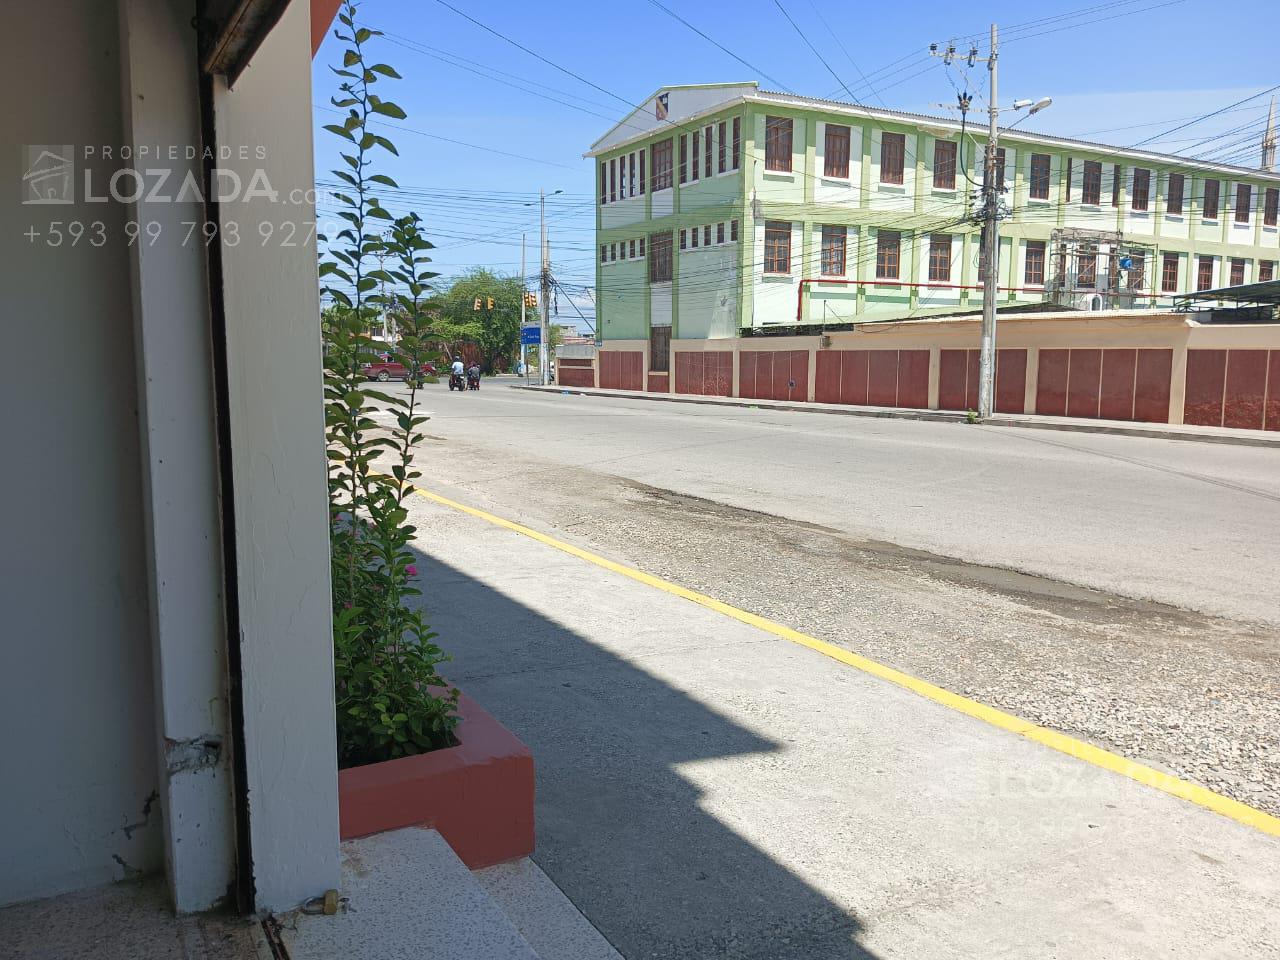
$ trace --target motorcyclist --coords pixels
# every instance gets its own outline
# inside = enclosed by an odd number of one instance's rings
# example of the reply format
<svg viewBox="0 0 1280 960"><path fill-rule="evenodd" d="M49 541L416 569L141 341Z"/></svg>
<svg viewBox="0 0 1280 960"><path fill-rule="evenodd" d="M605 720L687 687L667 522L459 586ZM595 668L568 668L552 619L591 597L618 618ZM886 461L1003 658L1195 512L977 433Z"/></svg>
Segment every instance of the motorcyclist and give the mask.
<svg viewBox="0 0 1280 960"><path fill-rule="evenodd" d="M453 376L461 377L464 375L465 369L463 361L461 357L455 357L452 364L451 372Z"/></svg>
<svg viewBox="0 0 1280 960"><path fill-rule="evenodd" d="M481 373L478 363L472 363L470 367L468 367L467 372L468 379L471 380L478 381Z"/></svg>

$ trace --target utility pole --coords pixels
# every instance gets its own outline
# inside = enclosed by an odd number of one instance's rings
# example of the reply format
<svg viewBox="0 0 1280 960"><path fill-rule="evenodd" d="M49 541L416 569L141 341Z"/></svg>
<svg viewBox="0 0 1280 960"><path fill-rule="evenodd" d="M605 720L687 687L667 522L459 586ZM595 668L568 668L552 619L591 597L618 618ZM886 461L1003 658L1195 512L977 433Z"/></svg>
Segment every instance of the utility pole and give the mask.
<svg viewBox="0 0 1280 960"><path fill-rule="evenodd" d="M526 299L525 295L526 261L525 251L526 241L526 234L522 233L521 250L521 263L520 274L522 286L522 291L520 311L521 329L520 356L520 367L527 379L528 375L527 362L527 350L524 340L523 334L526 318Z"/></svg>
<svg viewBox="0 0 1280 960"><path fill-rule="evenodd" d="M998 25L992 24L990 28L990 54L985 60L989 73L989 127L984 166L984 176L981 192L981 207L971 219L982 222L982 242L986 255L986 270L983 278L983 297L978 394L978 415L981 420L990 417L994 408L994 389L996 358L996 310L1000 261L999 231L1003 186L1003 174L997 179L998 123L1001 110L998 99ZM930 55L941 57L947 68L958 59L965 60L971 69L979 59L977 46L971 46L967 56L958 57L953 41L940 51L937 42L930 45ZM1038 100L1024 99L1014 101L1009 109L1029 111L1023 118L1036 114L1052 104L1052 97L1043 97ZM963 116L967 114L971 100L966 88L966 93L958 94L959 108Z"/></svg>
<svg viewBox="0 0 1280 960"><path fill-rule="evenodd" d="M978 414L980 419L990 418L993 408L996 325L996 302L998 294L999 246L998 216L1001 185L996 182L996 155L998 139L999 105L997 83L998 47L997 25L992 24L990 30L990 50L988 59L989 81L989 132L986 156L983 193L984 239L986 254L986 271L984 279L978 395Z"/></svg>
<svg viewBox="0 0 1280 960"><path fill-rule="evenodd" d="M545 189L540 191L541 249L541 326L539 351L540 373L540 383L545 386L549 384L549 347L548 340L550 297L550 274L549 251L546 226L545 205Z"/></svg>

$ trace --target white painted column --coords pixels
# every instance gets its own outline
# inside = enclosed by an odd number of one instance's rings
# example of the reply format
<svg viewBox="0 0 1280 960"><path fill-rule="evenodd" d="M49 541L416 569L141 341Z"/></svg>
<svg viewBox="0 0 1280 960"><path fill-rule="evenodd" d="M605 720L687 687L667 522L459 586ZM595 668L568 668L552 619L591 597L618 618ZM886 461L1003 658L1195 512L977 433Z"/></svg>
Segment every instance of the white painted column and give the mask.
<svg viewBox="0 0 1280 960"><path fill-rule="evenodd" d="M218 145L249 149L250 159L225 162L247 186L255 170L263 170L278 197L220 203L222 284L227 343L237 580L239 597L247 802L257 909L280 910L339 885L339 847L326 466L322 402L322 360L313 201L290 202L289 192L313 189L310 22L307 4L291 3L232 90L215 80L214 109ZM263 245L260 224L272 226L272 238Z"/></svg>
<svg viewBox="0 0 1280 960"><path fill-rule="evenodd" d="M225 641L214 410L204 243L197 231L194 242L183 243L187 222L201 221L205 212L197 194L176 203L144 198L129 208L129 220L161 226L157 241L135 243L129 250L138 394L138 411L157 725L159 811L164 823L166 870L173 903L179 912L207 910L226 895L234 873L234 827L227 715ZM179 185L190 171L200 183L199 155L188 161L187 148L200 146L200 121L195 86L195 32L190 28L191 3L178 0L119 0L124 141L177 150L177 159L150 157L136 159L134 169L169 172L164 195L179 197Z"/></svg>

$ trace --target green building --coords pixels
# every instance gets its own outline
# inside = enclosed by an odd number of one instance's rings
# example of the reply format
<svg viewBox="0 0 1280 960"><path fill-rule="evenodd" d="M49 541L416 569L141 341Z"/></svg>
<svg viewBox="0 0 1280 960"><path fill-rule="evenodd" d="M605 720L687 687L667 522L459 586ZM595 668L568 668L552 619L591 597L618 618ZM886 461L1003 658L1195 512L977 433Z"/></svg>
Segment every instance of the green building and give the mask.
<svg viewBox="0 0 1280 960"><path fill-rule="evenodd" d="M603 341L647 342L646 370L665 370L671 341L726 339L768 328L835 326L868 320L931 316L978 309L984 257L973 215L981 182L986 130L961 129L960 119L932 117L760 90L755 82L664 87L590 147L596 162L598 327ZM1001 133L997 174L1009 216L1001 223L1000 308L1044 306L1077 310L1168 309L1178 293L1272 279L1280 253L1280 174L1012 129Z"/></svg>

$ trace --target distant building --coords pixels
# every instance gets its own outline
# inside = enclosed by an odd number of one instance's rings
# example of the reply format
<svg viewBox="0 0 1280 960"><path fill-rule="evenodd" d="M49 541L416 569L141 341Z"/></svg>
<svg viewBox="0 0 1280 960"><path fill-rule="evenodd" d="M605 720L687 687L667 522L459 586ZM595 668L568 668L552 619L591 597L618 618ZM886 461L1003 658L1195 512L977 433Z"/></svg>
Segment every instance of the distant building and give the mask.
<svg viewBox="0 0 1280 960"><path fill-rule="evenodd" d="M983 140L961 136L961 122L760 90L755 83L665 87L591 146L597 162L597 282L602 340L649 339L660 354L667 339L726 338L757 328L950 313L978 307L984 262L979 229L969 221L982 171ZM1280 253L1280 174L1016 130L1002 132L997 172L1011 216L1001 224L1001 308L1046 304L1069 309L1168 308L1177 293L1271 279Z"/></svg>
<svg viewBox="0 0 1280 960"><path fill-rule="evenodd" d="M982 178L985 137L972 129L963 136L960 121L764 91L754 83L664 87L592 145L597 197L597 319L601 352L590 368L561 372L561 382L663 392L806 400L934 407L968 403L970 353L978 346L972 323L922 323L895 337L866 336L883 321L932 320L977 312L987 260L973 215ZM1280 428L1280 388L1254 375L1280 363L1280 328L1268 324L1241 334L1199 331L1200 323L1174 312L1191 293L1272 280L1280 254L1280 173L1015 130L1002 131L996 174L1009 215L1001 224L998 271L1001 327L1017 313L1052 310L1057 319L1018 324L1018 339L1002 341L1003 410L1060 413L1051 384L1066 376L1077 399L1069 415L1106 416L1103 384L1129 384L1128 418L1214 423L1191 402L1199 375L1231 353L1224 380L1259 417L1235 419L1220 402L1217 423ZM1065 322L1071 311L1089 311L1088 323Z"/></svg>

